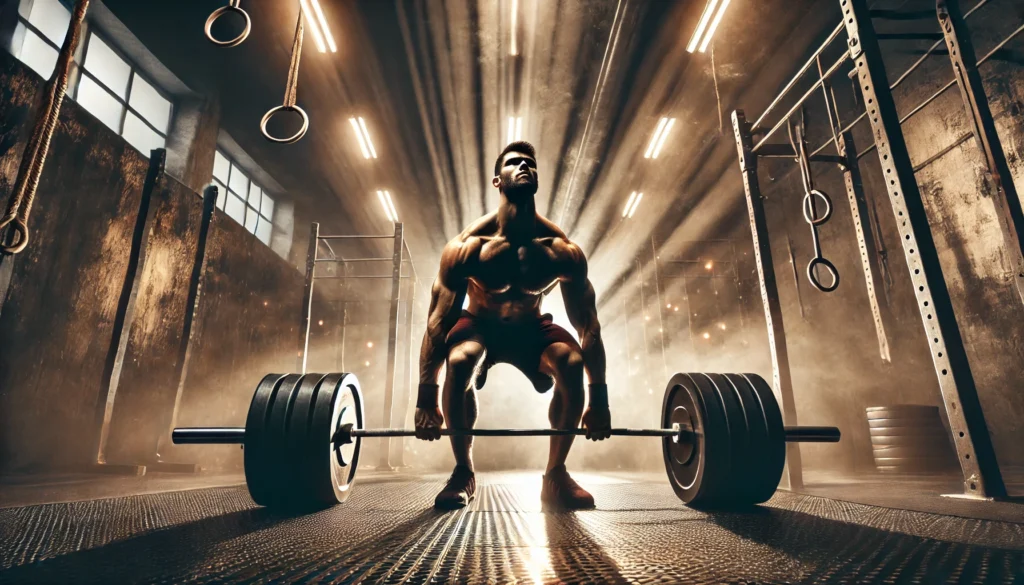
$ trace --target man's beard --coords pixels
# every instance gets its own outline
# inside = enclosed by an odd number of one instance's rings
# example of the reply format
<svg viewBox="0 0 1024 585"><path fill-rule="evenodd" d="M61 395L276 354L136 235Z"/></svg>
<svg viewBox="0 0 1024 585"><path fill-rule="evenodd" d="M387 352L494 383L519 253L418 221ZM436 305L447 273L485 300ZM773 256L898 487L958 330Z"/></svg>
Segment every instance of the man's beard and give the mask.
<svg viewBox="0 0 1024 585"><path fill-rule="evenodd" d="M537 192L537 187L535 183L530 181L517 182L514 176L502 176L500 180L500 189L506 196L512 199L521 199L527 197L531 197Z"/></svg>

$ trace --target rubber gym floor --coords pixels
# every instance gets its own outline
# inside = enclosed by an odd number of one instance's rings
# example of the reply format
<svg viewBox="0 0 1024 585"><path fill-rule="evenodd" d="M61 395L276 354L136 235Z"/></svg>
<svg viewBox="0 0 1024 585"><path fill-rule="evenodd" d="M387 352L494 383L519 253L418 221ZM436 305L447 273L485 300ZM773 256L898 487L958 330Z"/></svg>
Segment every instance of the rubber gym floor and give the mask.
<svg viewBox="0 0 1024 585"><path fill-rule="evenodd" d="M595 495L598 507L584 512L543 513L539 501L539 473L480 473L478 495L468 508L450 513L434 512L430 503L446 477L367 473L357 482L356 491L345 504L311 514L280 515L254 505L238 477L212 478L194 488L194 480L71 479L64 485L6 485L0 505L0 579L2 583L780 583L1024 583L1024 507L1019 504L966 502L922 494L922 489L955 487L955 481L929 486L870 479L859 484L821 481L799 494L781 489L767 504L739 512L708 513L683 507L660 474L575 474ZM88 500L57 501L72 493L87 494ZM55 503L31 503L42 498Z"/></svg>

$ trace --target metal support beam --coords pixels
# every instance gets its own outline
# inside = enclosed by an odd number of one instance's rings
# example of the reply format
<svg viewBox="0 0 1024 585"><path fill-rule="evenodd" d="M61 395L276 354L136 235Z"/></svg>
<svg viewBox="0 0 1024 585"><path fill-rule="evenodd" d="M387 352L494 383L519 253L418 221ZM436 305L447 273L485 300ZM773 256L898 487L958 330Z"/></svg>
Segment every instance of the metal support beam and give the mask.
<svg viewBox="0 0 1024 585"><path fill-rule="evenodd" d="M393 401L396 376L397 336L399 305L401 293L401 270L404 241L403 223L395 222L392 260L393 264L391 293L389 311L388 341L384 401L383 424L387 427L391 426L392 420ZM390 456L391 438L386 438L381 446L380 458L377 469L382 470L393 471L394 467L390 464Z"/></svg>
<svg viewBox="0 0 1024 585"><path fill-rule="evenodd" d="M762 300L768 332L768 338L773 370L773 387L781 406L785 424L790 425L797 424L790 366L776 279L768 234L768 229L763 200L760 191L757 173L757 155L753 151L751 128L742 110L735 110L732 115L732 119L745 192ZM798 444L788 444L787 449L787 460L789 489L799 489L803 487L801 458Z"/></svg>
<svg viewBox="0 0 1024 585"><path fill-rule="evenodd" d="M851 131L839 136L838 143L840 152L844 159L843 168L843 176L858 244L869 303L876 331L880 358L887 363L892 362L885 324L879 298L884 298L883 279L875 262L878 257L874 237L857 158L857 152Z"/></svg>
<svg viewBox="0 0 1024 585"><path fill-rule="evenodd" d="M1009 257L1014 285L1020 298L1024 301L1024 249L1021 238L1024 231L1024 216L1009 166L998 135L978 68L976 55L965 20L957 0L937 0L937 15L948 50L965 109L972 122L972 130L977 143L984 156L994 191L992 200L996 207L1006 250Z"/></svg>
<svg viewBox="0 0 1024 585"><path fill-rule="evenodd" d="M315 265L319 235L319 223L312 221L310 231L307 255L303 297L300 322L297 359L298 363L298 369L302 374L306 373L312 303Z"/></svg>
<svg viewBox="0 0 1024 585"><path fill-rule="evenodd" d="M960 331L956 319L925 209L902 132L899 118L886 76L882 55L865 0L840 0L851 55L853 59L892 207L923 323L964 480L964 495L968 497L1006 497L1006 490L997 462Z"/></svg>

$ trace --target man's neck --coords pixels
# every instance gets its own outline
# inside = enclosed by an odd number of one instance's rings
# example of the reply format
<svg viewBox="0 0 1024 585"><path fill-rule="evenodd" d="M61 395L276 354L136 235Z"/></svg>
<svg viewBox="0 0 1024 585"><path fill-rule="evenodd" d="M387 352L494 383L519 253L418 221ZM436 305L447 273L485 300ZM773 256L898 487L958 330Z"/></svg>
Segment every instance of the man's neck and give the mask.
<svg viewBox="0 0 1024 585"><path fill-rule="evenodd" d="M520 241L533 239L536 225L536 214L534 197L525 197L515 201L511 200L502 192L497 214L498 233L510 240Z"/></svg>

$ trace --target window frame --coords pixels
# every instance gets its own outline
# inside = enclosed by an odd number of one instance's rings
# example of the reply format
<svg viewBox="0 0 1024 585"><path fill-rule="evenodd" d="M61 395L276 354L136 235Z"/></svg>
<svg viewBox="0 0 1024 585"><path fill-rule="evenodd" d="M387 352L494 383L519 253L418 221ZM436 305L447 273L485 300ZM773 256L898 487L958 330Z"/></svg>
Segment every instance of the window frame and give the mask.
<svg viewBox="0 0 1024 585"><path fill-rule="evenodd" d="M223 191L223 195L218 197L217 208L264 244L269 247L274 225L274 214L277 210L277 199L269 193L263 186L256 183L250 170L242 167L233 156L218 147L214 154L223 157L228 164L228 175L223 181L215 175L216 169L216 157L215 159L214 170L211 174L211 183L217 186L219 190ZM227 212L228 197L234 197L242 201L244 209L242 220L237 220ZM246 178L247 184L246 188L247 192L244 197L235 191L230 184L231 179L235 171L243 174ZM260 207L256 208L250 204L249 197L254 184L260 189ZM270 225L271 232L266 243L257 234L263 221ZM262 210L264 197L274 203L270 218L264 215ZM257 215L257 224L251 231L245 224L250 210Z"/></svg>
<svg viewBox="0 0 1024 585"><path fill-rule="evenodd" d="M109 42L104 35L96 33L91 27L87 26L85 32L85 41L81 46L81 59L73 59L73 73L72 71L73 86L72 99L77 103L82 74L86 76L106 92L123 107L117 130L118 135L122 137L128 112L133 114L154 132L166 141L174 118L175 108L174 100L146 75L141 73L134 61L126 56L116 45ZM114 54L129 66L130 71L124 99L106 84L86 69L85 64L93 36L97 36ZM166 131L160 131L140 112L129 104L132 89L136 75L141 76L144 82L151 86L161 97L168 101L170 108L168 115L168 127ZM59 53L61 48L19 12L17 21L47 45Z"/></svg>

